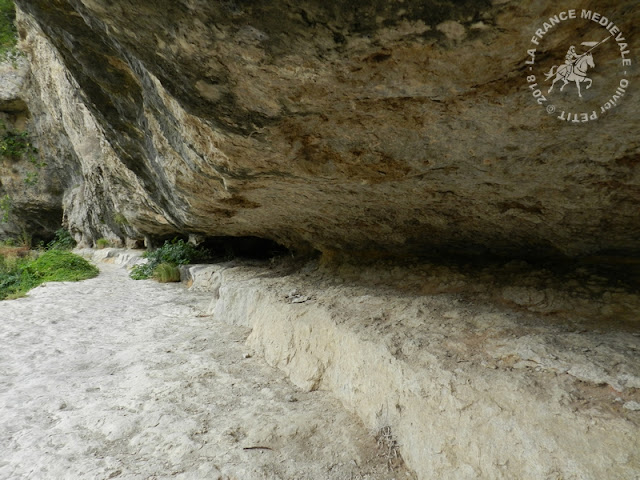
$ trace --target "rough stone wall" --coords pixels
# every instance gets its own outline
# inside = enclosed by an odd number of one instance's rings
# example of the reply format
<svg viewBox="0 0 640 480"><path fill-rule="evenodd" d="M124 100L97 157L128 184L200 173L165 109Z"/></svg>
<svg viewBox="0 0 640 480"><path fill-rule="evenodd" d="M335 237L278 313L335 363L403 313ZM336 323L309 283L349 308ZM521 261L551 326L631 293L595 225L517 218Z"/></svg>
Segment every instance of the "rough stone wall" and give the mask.
<svg viewBox="0 0 640 480"><path fill-rule="evenodd" d="M58 170L51 162L56 153L48 149L42 151L37 149L39 137L32 128L34 120L25 101L29 80L29 65L23 57L17 57L0 63L0 134L2 138L2 151L0 151L0 240L22 238L26 240L26 235L33 236L33 240L47 240L60 225L63 213L62 206L62 196L65 189ZM5 141L11 139L10 135L21 135L27 133L27 138L18 137L19 146L15 148ZM66 137L60 137L63 142Z"/></svg>
<svg viewBox="0 0 640 480"><path fill-rule="evenodd" d="M122 241L176 234L251 235L272 239L297 250L316 249L325 253L418 255L436 249L471 252L590 254L598 251L637 252L640 223L637 207L640 198L638 92L632 87L616 110L596 122L565 124L546 115L527 92L525 63L533 29L560 9L555 2L476 1L452 2L407 0L403 2L273 1L248 2L87 0L19 0L21 41L29 57L42 105L68 139L78 179L65 193L65 211L71 226L83 244L105 235ZM630 40L631 52L638 51L640 13L634 1L578 1L573 7L606 12ZM607 42L598 52L593 81L603 83L620 58L615 42ZM549 50L566 52L566 43L586 38L600 27L593 22L582 29L547 37Z"/></svg>
<svg viewBox="0 0 640 480"><path fill-rule="evenodd" d="M32 129L37 132L41 150L48 152L49 157L65 180L65 189L62 204L65 214L65 222L75 235L81 245L90 245L98 238L107 238L115 244L122 243L131 235L136 235L126 220L127 209L132 208L143 214L146 202L135 193L142 191L134 175L123 167L96 119L86 106L81 89L62 61L59 54L39 28L30 18L21 16L20 21L23 49L30 59L31 83L26 90L27 101L39 115L34 118ZM163 220L153 218L157 222Z"/></svg>

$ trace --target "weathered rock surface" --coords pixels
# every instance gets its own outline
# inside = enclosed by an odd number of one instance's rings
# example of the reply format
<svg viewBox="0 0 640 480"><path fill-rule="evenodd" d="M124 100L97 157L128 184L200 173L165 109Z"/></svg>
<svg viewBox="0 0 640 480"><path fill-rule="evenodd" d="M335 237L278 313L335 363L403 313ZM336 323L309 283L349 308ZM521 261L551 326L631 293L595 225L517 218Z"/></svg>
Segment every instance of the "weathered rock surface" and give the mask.
<svg viewBox="0 0 640 480"><path fill-rule="evenodd" d="M468 269L463 275L453 269L435 265L408 269L346 269L326 275L312 266L293 272L266 266L230 263L212 266L193 266L184 271L192 290L212 292L209 310L216 319L253 328L247 342L259 356L286 372L294 383L304 390L331 390L347 408L357 413L371 430L386 427L396 436L403 458L420 479L543 479L552 480L567 479L636 478L640 473L640 379L638 317L639 297L621 288L615 288L581 269L566 276L584 281L553 290L555 308L541 314L546 284L555 277L549 272L506 264L499 273ZM488 301L504 294L506 302ZM507 276L511 286L501 286Z"/></svg>
<svg viewBox="0 0 640 480"><path fill-rule="evenodd" d="M561 10L555 2L469 1L338 2L306 1L207 2L198 0L133 2L122 0L18 0L22 46L31 60L33 94L27 99L43 137L41 147L64 152L58 167L74 171L64 193L64 209L72 230L86 245L102 235L121 242L175 234L252 235L275 240L294 249L353 254L419 254L438 249L473 252L588 254L603 250L626 254L638 252L640 184L639 164L640 126L634 62L630 68L631 85L619 105L599 120L577 125L550 118L532 99L526 84L525 61L533 32L543 20ZM633 57L640 37L640 11L633 0L598 2L579 1L571 7L596 9L612 19L628 39ZM586 22L580 29L547 36L545 63L562 65L567 45L604 34L597 22ZM584 106L592 107L591 93L610 79L608 72L617 71L620 57L615 41L600 46L593 71L594 89L585 92ZM576 96L573 84L563 94Z"/></svg>
<svg viewBox="0 0 640 480"><path fill-rule="evenodd" d="M27 153L21 151L19 155L12 155L4 149L0 149L0 239L18 237L26 233L44 239L52 235L60 226L63 214L62 201L64 186L60 176L69 174L47 164L47 158L52 152L31 151ZM29 133L30 112L24 99L29 81L29 66L24 58L19 57L6 62L0 62L0 135L3 146L9 133L14 134ZM29 135L25 142L36 142L34 135Z"/></svg>

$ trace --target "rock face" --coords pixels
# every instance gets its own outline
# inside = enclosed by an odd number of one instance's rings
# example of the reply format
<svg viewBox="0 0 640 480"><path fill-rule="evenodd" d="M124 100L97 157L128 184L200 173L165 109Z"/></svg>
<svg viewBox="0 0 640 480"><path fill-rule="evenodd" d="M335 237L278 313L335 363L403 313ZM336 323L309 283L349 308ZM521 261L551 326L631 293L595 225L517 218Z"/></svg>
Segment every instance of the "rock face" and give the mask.
<svg viewBox="0 0 640 480"><path fill-rule="evenodd" d="M553 253L574 256L604 251L628 254L638 253L640 184L640 122L634 77L640 14L635 1L577 2L576 9L590 9L613 20L627 42L631 63L624 72L630 84L614 108L600 115L599 105L621 76L621 43L613 39L594 49L593 89L582 88L582 101L573 83L553 94L559 110L598 111L600 119L583 123L559 120L538 105L527 87L527 52L536 29L562 10L554 2L460 1L336 2L235 1L18 0L20 36L31 65L33 80L29 102L44 149L56 150L59 168L68 171L63 203L66 218L81 243L89 244L102 235L121 243L174 235L253 236L271 239L295 250L318 250L326 254L393 255L421 254L441 249L466 252ZM611 33L594 21L576 19L571 29L556 25L537 52L537 68L563 64L568 45L599 40Z"/></svg>
<svg viewBox="0 0 640 480"><path fill-rule="evenodd" d="M607 284L583 271L565 277L565 287L551 292L544 287L551 274L512 262L491 273L466 270L465 274L434 265L400 271L341 267L341 271L326 277L313 269L292 274L277 273L271 265L253 266L232 263L189 267L184 276L192 283L191 289L211 292L210 312L215 318L253 328L246 345L286 374L302 390L330 390L374 432L387 426L397 439L402 457L420 480L443 479L567 479L636 478L640 470L640 365L637 360L640 338L637 328L639 297ZM402 290L380 289L377 284L401 286ZM485 301L503 295L508 304ZM507 278L511 283L509 290L498 287Z"/></svg>
<svg viewBox="0 0 640 480"><path fill-rule="evenodd" d="M64 187L60 174L70 173L48 165L46 158L51 156L52 152L45 153L37 150L33 143L35 139L27 129L31 119L29 110L23 98L29 82L29 68L25 59L19 57L0 64L0 239L21 237L25 240L25 234L34 235L34 240L47 240L60 225L63 213L62 198Z"/></svg>

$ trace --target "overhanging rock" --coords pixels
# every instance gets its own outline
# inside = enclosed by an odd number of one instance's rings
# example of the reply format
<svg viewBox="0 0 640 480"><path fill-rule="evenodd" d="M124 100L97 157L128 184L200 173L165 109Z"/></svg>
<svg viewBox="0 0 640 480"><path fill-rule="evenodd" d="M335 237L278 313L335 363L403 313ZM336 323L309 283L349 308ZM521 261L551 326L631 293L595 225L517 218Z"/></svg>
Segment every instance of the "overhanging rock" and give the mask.
<svg viewBox="0 0 640 480"><path fill-rule="evenodd" d="M624 255L637 254L640 229L639 122L633 43L640 35L640 11L634 1L614 2L584 20L577 5L577 18L546 29L545 22L561 11L556 2L464 1L345 2L313 0L294 5L283 1L242 2L85 0L18 0L22 45L31 60L36 114L46 112L69 144L67 169L78 160L81 177L70 183L65 196L65 213L78 239L87 244L102 236L123 241L183 234L249 236L271 239L294 250L317 249L329 255L416 255L442 250L477 253L584 255L602 251ZM594 21L596 13L612 20L626 43L613 38L593 51L592 89L583 84L581 100L574 84L550 94L558 115L547 114L533 96L550 66L562 66L569 46L598 41L614 32ZM599 100L608 100L622 74L631 81L621 100L596 121L560 121L561 110L590 111ZM533 55L535 30L543 28L542 47ZM626 44L631 66L621 66L622 43ZM529 81L529 60L535 59L536 81Z"/></svg>
<svg viewBox="0 0 640 480"><path fill-rule="evenodd" d="M515 308L484 303L482 294L469 296L452 293L464 282L468 293L474 282L443 271L437 276L439 284L428 294L420 295L365 286L350 286L315 273L275 274L273 268L229 265L194 266L183 271L192 288L212 292L211 314L221 320L253 328L247 343L270 363L286 372L294 383L304 390L329 389L374 432L387 427L397 439L404 460L420 479L506 479L576 478L591 480L603 478L633 478L640 470L639 446L640 370L637 359L640 340L630 324L595 328L594 324L612 308L623 317L629 314L611 292L591 301L591 320L576 318L571 306L578 296L557 291L556 313L540 317L535 288L529 287L530 299ZM403 271L416 282L428 286L430 271ZM627 302L639 302L637 295L626 294ZM377 274L370 270L362 278Z"/></svg>

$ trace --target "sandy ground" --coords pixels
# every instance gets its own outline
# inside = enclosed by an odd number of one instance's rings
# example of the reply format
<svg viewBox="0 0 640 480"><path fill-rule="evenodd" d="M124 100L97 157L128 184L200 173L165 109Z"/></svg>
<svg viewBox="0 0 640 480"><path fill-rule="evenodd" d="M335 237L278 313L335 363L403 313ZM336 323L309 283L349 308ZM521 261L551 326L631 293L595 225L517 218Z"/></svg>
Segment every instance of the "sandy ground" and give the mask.
<svg viewBox="0 0 640 480"><path fill-rule="evenodd" d="M276 370L250 355L244 344L249 332L246 328L228 325L204 314L211 296L188 291L182 286L130 280L122 267L102 264L99 277L79 283L51 283L35 289L24 299L0 302L0 479L161 479L410 479L406 470L389 471L382 450L368 431L326 392L299 392Z"/></svg>

